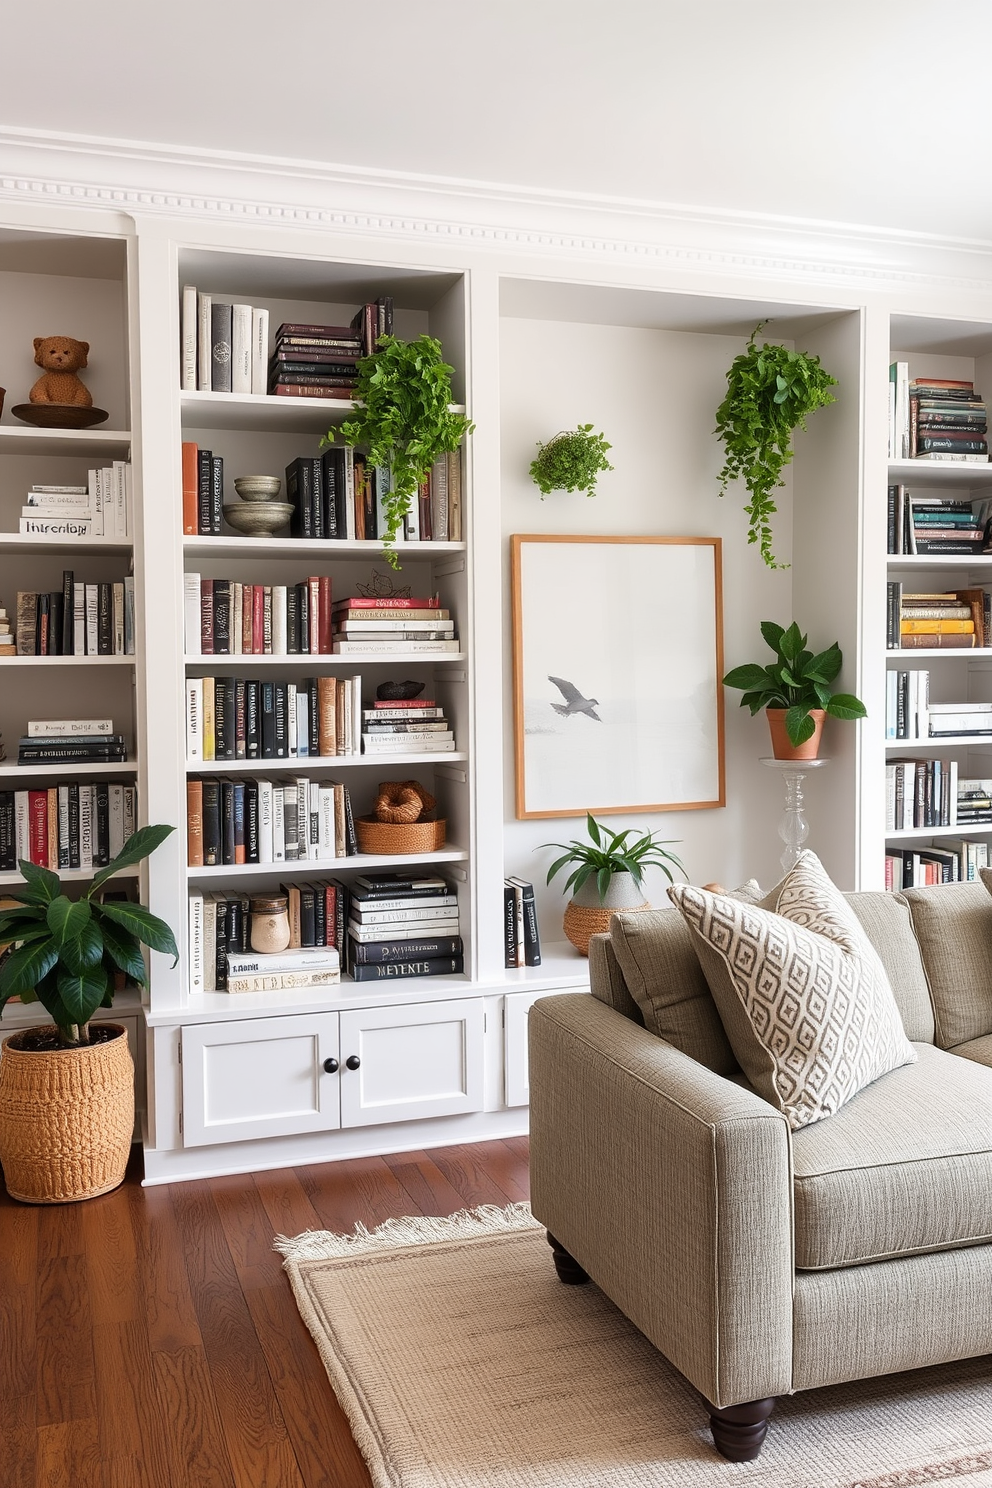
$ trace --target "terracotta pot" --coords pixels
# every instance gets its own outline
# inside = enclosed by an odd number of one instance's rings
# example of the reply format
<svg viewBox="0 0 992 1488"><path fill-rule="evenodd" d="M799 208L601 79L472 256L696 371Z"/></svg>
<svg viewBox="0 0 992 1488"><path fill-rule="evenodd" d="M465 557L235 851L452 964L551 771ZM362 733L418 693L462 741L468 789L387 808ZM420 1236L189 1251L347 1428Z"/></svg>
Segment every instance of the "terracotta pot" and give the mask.
<svg viewBox="0 0 992 1488"><path fill-rule="evenodd" d="M16 1047L23 1035L13 1034L0 1051L0 1158L10 1196L23 1202L48 1204L76 1201L111 1191L123 1181L130 1151L134 1119L134 1072L125 1029L119 1025L112 1025L117 1036L105 1042L75 1048L37 1052Z"/></svg>
<svg viewBox="0 0 992 1488"><path fill-rule="evenodd" d="M817 758L826 714L824 709L809 710L814 723L814 731L810 738L798 746L792 744L785 727L786 710L767 708L766 713L770 731L773 755L777 760L804 760Z"/></svg>
<svg viewBox="0 0 992 1488"><path fill-rule="evenodd" d="M589 940L592 935L608 931L611 918L616 912L637 912L652 908L628 872L614 873L604 895L600 896L595 877L588 879L571 899L566 908L563 923L565 936L582 955L588 955Z"/></svg>

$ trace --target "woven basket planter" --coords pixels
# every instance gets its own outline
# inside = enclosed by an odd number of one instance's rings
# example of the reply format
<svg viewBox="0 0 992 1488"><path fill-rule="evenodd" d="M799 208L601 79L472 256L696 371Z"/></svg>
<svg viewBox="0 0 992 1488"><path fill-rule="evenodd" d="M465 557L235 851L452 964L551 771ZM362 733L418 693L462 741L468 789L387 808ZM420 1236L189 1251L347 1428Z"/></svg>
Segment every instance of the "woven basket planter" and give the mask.
<svg viewBox="0 0 992 1488"><path fill-rule="evenodd" d="M444 846L446 838L446 820L420 821L409 823L387 823L370 816L356 818L356 831L359 848L362 853L386 855L393 854L409 854L436 851Z"/></svg>
<svg viewBox="0 0 992 1488"><path fill-rule="evenodd" d="M592 935L606 933L609 929L611 919L617 913L627 914L649 910L653 907L648 902L638 905L619 908L587 907L578 906L573 899L566 907L563 919L563 928L566 937L582 955L588 955L589 941Z"/></svg>
<svg viewBox="0 0 992 1488"><path fill-rule="evenodd" d="M69 1203L108 1192L122 1183L129 1156L134 1119L134 1072L125 1029L119 1025L105 1025L117 1029L117 1036L107 1042L56 1051L36 1052L15 1047L22 1035L15 1034L0 1051L0 1157L9 1194L24 1203Z"/></svg>

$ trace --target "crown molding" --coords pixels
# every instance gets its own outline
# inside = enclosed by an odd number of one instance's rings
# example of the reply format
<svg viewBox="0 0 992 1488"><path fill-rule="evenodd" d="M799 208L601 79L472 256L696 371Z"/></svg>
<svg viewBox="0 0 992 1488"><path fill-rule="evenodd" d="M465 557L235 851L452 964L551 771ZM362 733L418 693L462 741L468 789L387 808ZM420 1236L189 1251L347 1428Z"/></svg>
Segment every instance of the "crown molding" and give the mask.
<svg viewBox="0 0 992 1488"><path fill-rule="evenodd" d="M992 241L952 238L852 224L690 206L349 166L0 126L0 202L103 209L135 217L161 216L449 244L514 257L558 258L729 273L847 288L939 287L992 294Z"/></svg>

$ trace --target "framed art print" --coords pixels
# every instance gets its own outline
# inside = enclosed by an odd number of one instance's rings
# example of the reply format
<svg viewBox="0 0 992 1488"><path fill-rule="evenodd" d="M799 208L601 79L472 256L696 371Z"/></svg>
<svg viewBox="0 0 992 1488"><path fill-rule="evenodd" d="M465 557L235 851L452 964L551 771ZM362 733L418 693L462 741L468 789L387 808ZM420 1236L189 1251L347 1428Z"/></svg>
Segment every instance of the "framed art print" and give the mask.
<svg viewBox="0 0 992 1488"><path fill-rule="evenodd" d="M517 818L714 808L725 804L721 566L721 539L704 537L595 537L527 534L511 537L516 795Z"/></svg>

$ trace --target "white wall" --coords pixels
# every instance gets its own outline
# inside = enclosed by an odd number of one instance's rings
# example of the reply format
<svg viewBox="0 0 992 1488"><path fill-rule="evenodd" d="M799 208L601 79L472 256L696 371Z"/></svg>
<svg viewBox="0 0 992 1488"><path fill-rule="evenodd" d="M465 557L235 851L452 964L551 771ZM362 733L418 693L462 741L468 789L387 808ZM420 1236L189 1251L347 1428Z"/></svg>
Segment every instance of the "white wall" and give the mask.
<svg viewBox="0 0 992 1488"><path fill-rule="evenodd" d="M742 490L718 498L716 478L723 450L713 433L715 411L724 394L727 368L746 343L728 336L506 318L501 322L502 504L506 609L504 692L506 840L506 871L535 881L543 935L560 939L562 875L549 889L541 886L554 853L533 850L542 843L584 834L583 817L517 821L513 815L513 739L509 612L509 535L522 532L720 536L723 541L725 667L763 658L759 622L767 617L787 624L792 616L792 571L766 569L756 547L747 545ZM662 838L675 838L692 881L736 884L752 874L769 884L779 877L777 823L781 813L780 780L757 762L769 749L765 720L738 708L739 693L726 693L726 808L610 816L609 826L660 829ZM538 442L579 423L591 422L610 440L613 471L600 477L596 497L555 492L543 501L527 472ZM775 529L777 555L787 563L792 553L790 486L783 489ZM664 875L652 869L645 883L648 898L666 905ZM595 623L595 596L590 596L590 623Z"/></svg>

